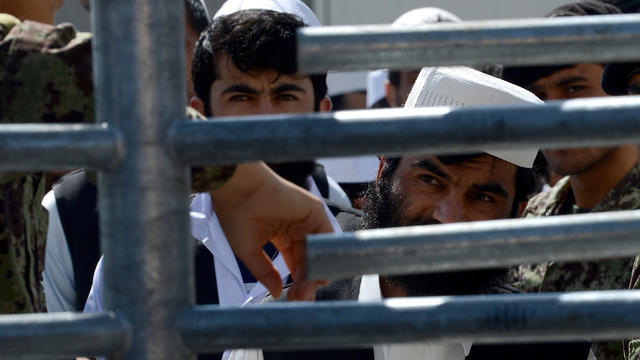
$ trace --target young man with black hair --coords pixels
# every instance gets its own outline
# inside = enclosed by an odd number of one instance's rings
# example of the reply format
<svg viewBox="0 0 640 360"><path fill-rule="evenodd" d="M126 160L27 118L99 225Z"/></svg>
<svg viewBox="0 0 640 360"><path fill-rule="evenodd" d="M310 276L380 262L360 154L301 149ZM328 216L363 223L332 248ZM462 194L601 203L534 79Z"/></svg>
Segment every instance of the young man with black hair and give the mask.
<svg viewBox="0 0 640 360"><path fill-rule="evenodd" d="M640 208L640 154L636 143L611 147L597 147L542 150L550 169L563 176L551 190L540 194L531 200L524 217L533 217L636 209ZM626 289L629 284L633 258L617 258L592 261L566 262L556 262L521 266L512 272L513 284L528 292L547 292ZM583 63L552 66L506 67L502 75L504 79L528 89L544 100L559 100L608 96L601 86L604 64ZM562 6L552 11L548 17L621 14L615 6L598 1L583 1ZM620 341L594 343L593 350L597 359L624 359Z"/></svg>
<svg viewBox="0 0 640 360"><path fill-rule="evenodd" d="M326 74L304 75L298 73L295 58L295 34L297 29L305 25L302 19L290 14L268 10L250 9L215 18L211 26L202 34L196 50L193 71L194 85L198 96L191 101L191 106L202 113L212 117L293 113L306 113L314 111L330 111L331 103L327 95ZM326 194L321 194L317 176L312 176L316 167L314 160L300 162L267 164L277 173L295 184L325 198ZM193 218L195 228L202 228L200 219L210 219L215 216L215 209L209 210L207 194L197 194L191 209L198 206L199 219ZM205 243L219 266L233 260L222 256L210 241ZM358 213L352 210L336 206L329 201L331 212L341 220L340 212ZM198 239L210 238L209 232L200 233L194 235ZM218 297L222 305L233 301L229 298L225 299ZM333 217L334 228L339 232L340 226ZM266 294L251 297L259 302ZM242 273L244 284L251 280ZM221 280L221 270L216 272L216 277ZM219 289L218 295L226 298L230 293L221 294Z"/></svg>

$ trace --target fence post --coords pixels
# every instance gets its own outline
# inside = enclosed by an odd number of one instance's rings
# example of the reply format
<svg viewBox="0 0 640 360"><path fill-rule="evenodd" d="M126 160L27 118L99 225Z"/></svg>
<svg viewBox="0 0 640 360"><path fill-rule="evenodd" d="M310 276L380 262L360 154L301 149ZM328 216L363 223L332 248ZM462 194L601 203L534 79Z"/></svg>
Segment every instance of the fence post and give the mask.
<svg viewBox="0 0 640 360"><path fill-rule="evenodd" d="M92 2L92 20L95 38L94 47L94 62L98 121L105 122L122 132L126 155L117 170L99 172L99 196L100 224L104 257L104 287L105 307L121 311L132 324L133 332L132 345L125 354L114 354L115 359L187 359L190 355L182 342L176 322L177 313L193 304L193 287L187 203L189 189L187 167L172 158L166 137L171 123L185 117L184 2L172 0L101 0Z"/></svg>

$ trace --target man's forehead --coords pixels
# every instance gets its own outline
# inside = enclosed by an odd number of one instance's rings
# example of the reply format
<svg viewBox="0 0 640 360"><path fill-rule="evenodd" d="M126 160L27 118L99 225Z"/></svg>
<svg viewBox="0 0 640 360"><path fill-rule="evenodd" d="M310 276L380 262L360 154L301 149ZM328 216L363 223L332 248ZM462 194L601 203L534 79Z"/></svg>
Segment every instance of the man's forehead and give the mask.
<svg viewBox="0 0 640 360"><path fill-rule="evenodd" d="M424 167L424 165L430 163L439 167L445 172L450 173L464 172L467 176L475 174L489 178L503 178L506 180L510 180L517 169L517 166L504 160L488 154L474 156L455 156L421 156L405 158L409 167Z"/></svg>
<svg viewBox="0 0 640 360"><path fill-rule="evenodd" d="M604 70L603 64L590 63L578 64L565 68L556 71L544 77L538 79L527 88L532 88L537 87L549 82L554 83L554 84L562 81L565 79L572 77L586 77L595 74L596 72L600 72Z"/></svg>
<svg viewBox="0 0 640 360"><path fill-rule="evenodd" d="M229 56L225 54L221 54L216 60L215 68L216 74L216 78L225 81L238 81L251 82L265 79L274 84L293 81L297 82L303 81L307 78L310 82L310 77L306 75L298 73L292 74L283 74L274 69L268 68L255 68L251 69L247 72L243 71L237 67Z"/></svg>

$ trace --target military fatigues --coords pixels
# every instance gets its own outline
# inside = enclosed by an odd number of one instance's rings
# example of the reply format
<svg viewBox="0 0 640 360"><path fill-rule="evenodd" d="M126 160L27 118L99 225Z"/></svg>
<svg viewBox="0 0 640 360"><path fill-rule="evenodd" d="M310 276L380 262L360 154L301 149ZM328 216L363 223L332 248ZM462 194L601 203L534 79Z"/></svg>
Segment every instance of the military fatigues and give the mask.
<svg viewBox="0 0 640 360"><path fill-rule="evenodd" d="M622 258L593 261L569 262L555 262L533 265L525 265L513 269L510 275L514 286L527 292L551 292L593 290L606 290L623 289L628 288L631 276L630 272L633 264L633 258ZM533 217L569 214L584 212L576 208L568 177L564 177L550 191L539 194L530 201L525 213L524 217ZM640 162L619 182L591 212L599 212L640 209ZM597 359L624 359L620 340L607 343L595 343L592 348Z"/></svg>
<svg viewBox="0 0 640 360"><path fill-rule="evenodd" d="M90 35L76 32L71 25L52 26L28 21L21 23L10 15L0 14L0 123L94 122ZM0 214L0 313L20 313L44 311L44 295L41 283L43 270L47 222L47 211L40 205L45 192L45 180L43 172L33 173L0 173L0 204L2 210Z"/></svg>
<svg viewBox="0 0 640 360"><path fill-rule="evenodd" d="M28 21L21 23L12 15L0 14L0 123L34 123L95 122L91 50L91 35L87 33L78 33L70 23L54 26ZM47 214L41 203L46 187L44 173L0 173L0 314L37 312L45 311L44 291L41 284L44 261L47 221ZM210 190L222 184L233 172L234 166L211 166L194 170L194 183L201 189ZM193 118L194 113L187 113Z"/></svg>

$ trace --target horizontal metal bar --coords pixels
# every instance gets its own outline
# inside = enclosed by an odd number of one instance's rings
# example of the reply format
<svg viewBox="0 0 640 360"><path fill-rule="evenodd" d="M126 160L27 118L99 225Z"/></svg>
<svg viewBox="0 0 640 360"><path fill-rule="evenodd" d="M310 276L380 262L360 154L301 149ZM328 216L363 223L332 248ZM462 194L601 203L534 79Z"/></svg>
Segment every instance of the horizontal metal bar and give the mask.
<svg viewBox="0 0 640 360"><path fill-rule="evenodd" d="M272 304L265 306L246 307L242 309L200 306L186 312L181 321L182 335L187 346L194 351L213 351L232 348L296 349L305 348L339 347L417 341L449 341L472 340L477 343L497 342L556 341L591 339L617 339L640 335L640 317L631 315L640 312L640 291L607 291L552 294L414 298L401 298L371 303L334 302Z"/></svg>
<svg viewBox="0 0 640 360"><path fill-rule="evenodd" d="M119 133L102 125L72 124L0 124L0 171L23 171L85 168L96 169L108 169L117 166L123 156L124 150Z"/></svg>
<svg viewBox="0 0 640 360"><path fill-rule="evenodd" d="M233 163L253 160L280 161L311 159L319 157L343 156L382 153L389 155L408 153L434 153L439 154L473 152L482 149L520 148L543 145L547 147L574 147L588 145L608 145L626 143L640 143L640 97L611 97L605 98L550 103L543 106L510 106L456 109L438 108L366 110L302 115L284 115L218 119L212 121L177 123L171 129L171 139L174 151L180 159L190 164Z"/></svg>
<svg viewBox="0 0 640 360"><path fill-rule="evenodd" d="M354 275L371 273L392 274L415 273L497 267L557 260L570 260L632 256L640 253L640 210L532 219L516 219L383 229L331 235L327 234L310 236L307 246L308 276L313 279L325 278L334 279L346 278Z"/></svg>
<svg viewBox="0 0 640 360"><path fill-rule="evenodd" d="M0 358L7 359L69 358L79 356L87 356L110 355L126 350L130 344L131 328L126 320L112 312L96 314L57 313L44 314L6 315L0 315Z"/></svg>
<svg viewBox="0 0 640 360"><path fill-rule="evenodd" d="M640 58L640 54L637 49L640 44L640 15L571 17L547 19L526 19L475 21L463 23L442 23L407 29L393 28L387 25L371 26L340 26L303 28L299 30L298 43L298 61L301 71L308 73L317 73L331 70L374 69L378 68L413 69L436 65L533 64L554 64L585 62L601 62L620 61Z"/></svg>

